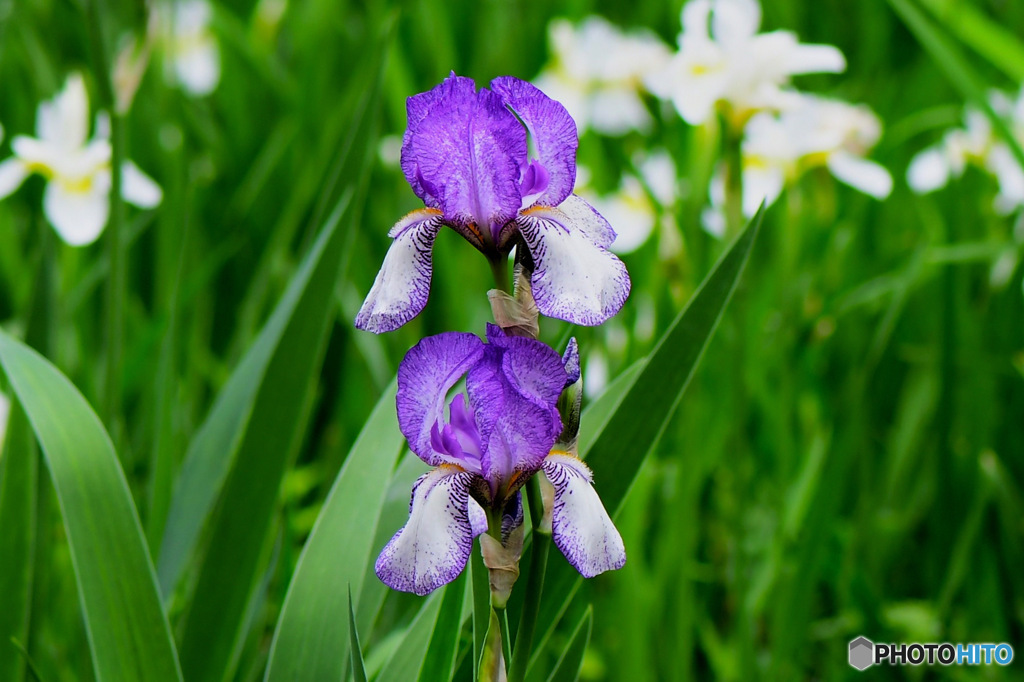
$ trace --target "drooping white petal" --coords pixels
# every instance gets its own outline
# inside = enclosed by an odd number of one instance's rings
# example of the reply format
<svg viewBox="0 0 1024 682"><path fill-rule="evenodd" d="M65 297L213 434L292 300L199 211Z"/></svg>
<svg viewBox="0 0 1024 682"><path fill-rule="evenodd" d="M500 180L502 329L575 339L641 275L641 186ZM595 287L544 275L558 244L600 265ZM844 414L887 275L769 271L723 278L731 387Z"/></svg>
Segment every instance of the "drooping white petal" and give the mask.
<svg viewBox="0 0 1024 682"><path fill-rule="evenodd" d="M472 475L453 466L440 466L421 476L414 485L408 522L387 544L376 561L375 570L381 581L394 589L422 596L453 580L464 570L472 549L473 539L487 529L486 513L468 493Z"/></svg>
<svg viewBox="0 0 1024 682"><path fill-rule="evenodd" d="M912 160L907 171L907 183L915 193L928 193L936 190L944 186L949 182L951 174L951 167L947 156L940 147L930 147L917 154Z"/></svg>
<svg viewBox="0 0 1024 682"><path fill-rule="evenodd" d="M153 208L160 204L163 198L161 187L132 162L127 160L122 166L122 178L121 195L128 202L145 209Z"/></svg>
<svg viewBox="0 0 1024 682"><path fill-rule="evenodd" d="M629 294L630 281L624 264L607 249L616 236L614 230L588 203L574 195L570 196L557 207L536 206L522 213L518 221L520 231L533 259L535 267L532 277L533 291L539 311L545 315L588 326L600 324L613 315L621 308Z"/></svg>
<svg viewBox="0 0 1024 682"><path fill-rule="evenodd" d="M380 270L356 318L355 324L357 328L376 333L391 331L403 325L421 312L428 300L432 268L432 246L440 227L441 211L434 209L421 209L412 212L401 219L388 234L394 240L386 255Z"/></svg>
<svg viewBox="0 0 1024 682"><path fill-rule="evenodd" d="M625 548L621 538L592 484L592 473L582 461L571 455L554 452L543 461L542 469L554 488L552 518L552 536L555 543L566 558L584 577L592 577L609 570L621 568L626 562Z"/></svg>
<svg viewBox="0 0 1024 682"><path fill-rule="evenodd" d="M785 73L793 75L816 73L842 73L846 67L846 59L840 50L834 46L822 44L797 44L785 55Z"/></svg>
<svg viewBox="0 0 1024 682"><path fill-rule="evenodd" d="M110 172L105 170L77 185L70 184L58 178L49 182L44 193L44 212L60 237L70 246L80 246L89 244L96 240L105 226L109 213Z"/></svg>
<svg viewBox="0 0 1024 682"><path fill-rule="evenodd" d="M826 164L832 174L840 181L868 195L880 200L885 199L891 193L893 181L889 171L880 165L874 162L843 151L838 151L829 155Z"/></svg>
<svg viewBox="0 0 1024 682"><path fill-rule="evenodd" d="M28 168L25 163L18 158L13 157L0 163L0 199L4 198L16 190L23 182L29 174Z"/></svg>

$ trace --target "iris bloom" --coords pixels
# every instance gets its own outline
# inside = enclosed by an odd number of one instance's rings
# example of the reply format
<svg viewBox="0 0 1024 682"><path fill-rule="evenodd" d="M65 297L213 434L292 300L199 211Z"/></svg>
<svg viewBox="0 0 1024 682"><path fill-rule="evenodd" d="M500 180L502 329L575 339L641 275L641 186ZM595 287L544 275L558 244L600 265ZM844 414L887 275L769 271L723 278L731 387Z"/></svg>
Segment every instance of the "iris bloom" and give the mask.
<svg viewBox="0 0 1024 682"><path fill-rule="evenodd" d="M987 116L980 110L969 106L964 115L964 127L948 131L939 143L918 153L911 162L907 172L908 185L917 193L928 193L944 187L950 180L962 176L968 164L976 165L997 178L999 189L994 206L999 213L1007 214L1024 205L1024 172L1008 146L995 132ZM992 91L989 95L989 101L995 113L1005 119L1018 140L1024 141L1024 88L1014 102L1004 92Z"/></svg>
<svg viewBox="0 0 1024 682"><path fill-rule="evenodd" d="M793 75L823 72L842 72L845 68L845 58L835 46L799 43L794 33L787 31L757 33L761 19L761 8L756 0L690 0L682 10L682 32L679 37L680 49L666 68L651 74L646 81L651 92L662 98L671 100L683 119L691 125L705 124L719 105L725 109L732 124L739 129L750 115L763 110L778 110L786 108L796 94L784 88Z"/></svg>
<svg viewBox="0 0 1024 682"><path fill-rule="evenodd" d="M203 96L212 92L219 82L221 72L219 47L216 39L210 28L212 12L210 4L205 0L183 0L176 2L162 2L158 4L151 27L163 49L165 56L165 74L168 80L181 84L185 91L194 96Z"/></svg>
<svg viewBox="0 0 1024 682"><path fill-rule="evenodd" d="M553 20L549 28L549 42L553 55L553 63L534 80L537 86L564 105L573 117L582 134L588 127L607 135L623 135L633 130L646 132L652 123L651 117L639 93L645 75L663 66L671 54L659 37L647 31L636 31L625 33L602 17L590 15L577 28L564 19Z"/></svg>
<svg viewBox="0 0 1024 682"><path fill-rule="evenodd" d="M514 246L528 251L533 292L540 313L582 325L598 325L620 310L631 286L624 264L607 250L616 235L609 224L589 204L572 193L576 171L577 130L565 108L528 83L513 77L499 77L478 92L472 80L452 74L432 90L407 99L408 125L402 145L402 169L411 187L427 206L403 216L388 234L394 241L355 321L358 328L378 333L394 330L416 316L426 306L431 278L433 242L442 226L449 226L494 262L505 260Z"/></svg>
<svg viewBox="0 0 1024 682"><path fill-rule="evenodd" d="M97 117L96 135L88 142L89 112L86 89L80 74L72 74L67 80L64 88L53 100L40 104L37 116L37 137L17 136L12 141L13 157L0 163L0 200L15 191L32 172L40 173L48 180L44 195L44 212L64 242L74 246L89 244L98 237L107 221L109 212L109 195L112 183L109 127L104 116ZM122 195L125 200L142 208L153 208L161 202L162 192L155 183L132 163L126 161L122 166Z"/></svg>
<svg viewBox="0 0 1024 682"><path fill-rule="evenodd" d="M413 488L409 521L382 550L375 567L380 579L394 589L423 595L455 579L467 564L474 538L487 531L489 517L500 523L502 542L524 521L520 489L533 474L542 470L554 488L551 522L554 542L573 566L587 578L622 566L626 560L622 540L593 488L591 470L567 450L554 446L563 427L556 404L564 388L579 379L579 361L574 342L563 358L539 340L508 336L496 325L489 325L486 344L473 334L451 332L425 338L410 350L399 367L397 403L399 426L414 453L434 469L419 478ZM448 402L447 394L465 374L467 388Z"/></svg>

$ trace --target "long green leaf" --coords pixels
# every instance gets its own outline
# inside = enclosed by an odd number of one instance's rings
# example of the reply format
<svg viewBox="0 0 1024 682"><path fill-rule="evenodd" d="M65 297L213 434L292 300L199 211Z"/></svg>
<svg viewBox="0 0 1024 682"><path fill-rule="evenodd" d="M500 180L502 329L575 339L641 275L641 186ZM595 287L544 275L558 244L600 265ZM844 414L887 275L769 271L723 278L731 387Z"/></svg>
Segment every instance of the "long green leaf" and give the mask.
<svg viewBox="0 0 1024 682"><path fill-rule="evenodd" d="M548 678L548 682L575 682L579 677L584 655L591 636L593 621L593 608L588 606L574 630L570 640L552 673Z"/></svg>
<svg viewBox="0 0 1024 682"><path fill-rule="evenodd" d="M348 595L349 625L349 635L352 671L354 682L367 682L367 676L357 629L351 593L351 586L349 586Z"/></svg>
<svg viewBox="0 0 1024 682"><path fill-rule="evenodd" d="M395 465L404 445L404 439L398 428L394 405L396 388L394 382L378 402L336 479L301 555L286 596L272 644L265 680L340 679L349 660L349 625L338 615L344 613L347 585L356 595L360 594L381 510Z"/></svg>
<svg viewBox="0 0 1024 682"><path fill-rule="evenodd" d="M22 679L25 667L24 657L13 643L17 641L24 644L27 640L33 579L33 565L35 554L38 455L29 423L20 405L14 403L11 407L3 442L3 452L0 456L0 557L5 557L0 563L0 680L16 682Z"/></svg>
<svg viewBox="0 0 1024 682"><path fill-rule="evenodd" d="M433 682L451 680L462 628L463 607L467 590L467 571L463 571L461 575L446 588L436 624L417 679L421 682Z"/></svg>
<svg viewBox="0 0 1024 682"><path fill-rule="evenodd" d="M950 32L958 36L962 42L972 48L1001 70L1015 82L1024 81L1024 43L1011 31L985 16L973 3L957 0L922 0L922 3L932 11L936 18L943 22Z"/></svg>
<svg viewBox="0 0 1024 682"><path fill-rule="evenodd" d="M224 484L221 500L210 520L209 542L197 583L185 616L180 648L182 667L189 680L219 681L230 676L237 664L246 631L248 607L258 578L264 567L263 552L270 532L283 476L299 449L315 395L317 377L334 308L332 293L337 282L347 239L346 231L338 227L346 201L342 201L332 215L296 278L304 285L293 287L302 293L260 384L232 466Z"/></svg>
<svg viewBox="0 0 1024 682"><path fill-rule="evenodd" d="M423 665L432 636L435 631L443 595L447 594L451 589L465 590L465 582L461 579L446 586L442 590L433 592L427 599L413 620L394 653L377 678L380 682L391 681L409 681L416 680Z"/></svg>
<svg viewBox="0 0 1024 682"><path fill-rule="evenodd" d="M593 445L581 453L593 471L597 489L606 508L614 515L622 504L646 456L654 447L671 419L744 270L760 227L764 211L763 206L709 274L686 308L680 313L663 335L633 382L620 383L624 396L605 423ZM539 652L583 580L558 552L552 552L548 564L539 622L543 629L534 649ZM602 426L589 421L595 429Z"/></svg>
<svg viewBox="0 0 1024 682"><path fill-rule="evenodd" d="M158 563L158 572L162 594L168 598L181 578L185 566L191 561L203 527L234 462L252 413L258 391L263 382L274 354L281 352L282 341L303 300L314 295L309 290L316 259L310 257L293 278L270 318L221 391L207 418L191 443L179 477L164 532ZM347 199L340 204L331 224L336 225L347 205Z"/></svg>
<svg viewBox="0 0 1024 682"><path fill-rule="evenodd" d="M0 331L0 361L39 441L56 490L69 543L96 676L99 681L182 680L169 626L161 606L154 571L131 495L108 434L82 395L55 367L33 350Z"/></svg>

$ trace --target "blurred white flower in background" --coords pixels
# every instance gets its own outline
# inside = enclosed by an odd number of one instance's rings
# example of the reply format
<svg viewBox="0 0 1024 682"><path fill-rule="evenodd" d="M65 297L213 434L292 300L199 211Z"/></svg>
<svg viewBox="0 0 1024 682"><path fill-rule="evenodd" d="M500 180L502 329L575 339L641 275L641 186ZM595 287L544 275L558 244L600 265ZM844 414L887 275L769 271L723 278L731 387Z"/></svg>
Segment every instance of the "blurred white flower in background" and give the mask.
<svg viewBox="0 0 1024 682"><path fill-rule="evenodd" d="M960 178L968 165L975 165L996 177L999 189L993 205L998 213L1008 214L1024 206L1024 171L1008 145L996 134L987 116L975 107L968 106L964 113L964 127L948 131L940 142L919 152L910 163L907 172L907 183L916 193L928 193L944 187L953 178ZM1024 145L1024 88L1014 101L1005 93L996 90L989 93L989 102L996 114L1005 119L1015 139Z"/></svg>
<svg viewBox="0 0 1024 682"><path fill-rule="evenodd" d="M576 191L609 221L616 233L616 237L609 250L621 255L633 252L647 242L658 223L664 229L676 226L671 215L678 196L678 178L675 165L671 157L665 150L659 149L647 154L639 154L632 159L636 174L628 173L622 176L618 190L610 194L601 195L588 186L590 174L585 167L578 167Z"/></svg>
<svg viewBox="0 0 1024 682"><path fill-rule="evenodd" d="M156 5L151 29L164 54L165 76L169 81L178 83L189 93L196 96L205 96L215 89L220 79L221 69L218 43L210 28L212 9L207 0L184 0L177 2L161 2Z"/></svg>
<svg viewBox="0 0 1024 682"><path fill-rule="evenodd" d="M758 34L762 12L757 0L690 0L682 10L682 32L679 36L679 51L664 68L649 75L645 81L651 92L661 98L671 100L682 118L691 125L705 124L719 106L737 130L751 115L764 110L775 111L790 108L798 94L785 88L792 76L801 74L844 71L846 63L842 54L834 45L800 44L792 32L782 30Z"/></svg>
<svg viewBox="0 0 1024 682"><path fill-rule="evenodd" d="M825 166L837 180L879 200L886 198L892 190L892 176L884 167L864 157L881 137L881 122L868 106L802 94L789 110L776 114L762 112L752 117L745 127L742 149L743 213L748 217L753 216L763 199L769 206L778 198L786 185L794 182L810 168ZM725 198L723 171L718 169L709 190L711 205L703 217L705 229L717 236L724 231L724 217L721 213Z"/></svg>
<svg viewBox="0 0 1024 682"><path fill-rule="evenodd" d="M671 56L668 47L652 32L644 30L624 32L600 16L590 16L576 27L564 19L553 20L549 28L549 41L553 55L552 63L532 81L547 95L563 104L575 120L580 134L589 128L606 135L622 135L634 130L646 132L651 124L651 117L639 93L645 75L663 66Z"/></svg>
<svg viewBox="0 0 1024 682"><path fill-rule="evenodd" d="M104 115L97 116L96 131L93 139L87 140L89 124L89 107L86 89L81 74L73 73L68 78L63 89L52 100L41 103L37 115L37 137L15 136L11 144L14 156L0 163L0 200L16 190L31 173L39 173L48 180L44 194L44 211L49 221L63 240L74 247L94 242L107 222L109 211L109 195L112 183L109 123ZM163 199L159 186L132 163L126 161L122 166L122 195L125 200L142 208L153 208Z"/></svg>

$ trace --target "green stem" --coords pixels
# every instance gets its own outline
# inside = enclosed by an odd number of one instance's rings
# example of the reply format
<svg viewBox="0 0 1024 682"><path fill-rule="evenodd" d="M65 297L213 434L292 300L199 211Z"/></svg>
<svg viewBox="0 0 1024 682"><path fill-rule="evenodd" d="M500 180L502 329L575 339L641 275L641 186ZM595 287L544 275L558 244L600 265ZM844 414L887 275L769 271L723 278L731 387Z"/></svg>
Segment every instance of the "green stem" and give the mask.
<svg viewBox="0 0 1024 682"><path fill-rule="evenodd" d="M511 295L512 291L510 284L508 265L508 257L500 257L494 258L489 258L490 265L497 288Z"/></svg>
<svg viewBox="0 0 1024 682"><path fill-rule="evenodd" d="M512 654L508 678L508 682L523 682L532 652L532 645L540 608L540 600L543 589L547 561L551 540L549 534L538 531L543 515L543 505L538 477L534 476L529 481L526 493L533 525L533 544L523 608L518 629L515 648Z"/></svg>
<svg viewBox="0 0 1024 682"><path fill-rule="evenodd" d="M731 237L739 233L744 226L743 205L742 152L742 129L737 129L731 124L728 115L723 122L723 133L725 169L725 202L726 236Z"/></svg>

